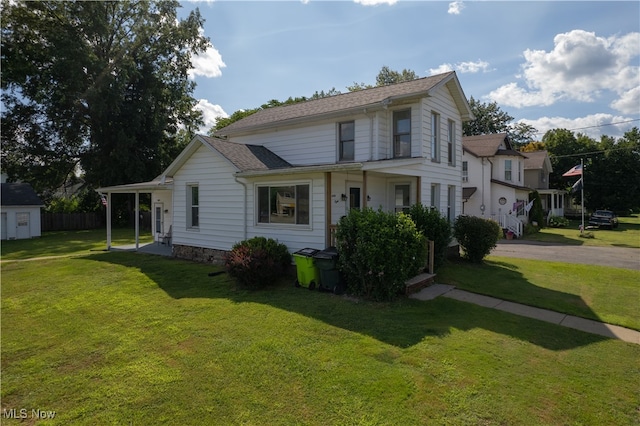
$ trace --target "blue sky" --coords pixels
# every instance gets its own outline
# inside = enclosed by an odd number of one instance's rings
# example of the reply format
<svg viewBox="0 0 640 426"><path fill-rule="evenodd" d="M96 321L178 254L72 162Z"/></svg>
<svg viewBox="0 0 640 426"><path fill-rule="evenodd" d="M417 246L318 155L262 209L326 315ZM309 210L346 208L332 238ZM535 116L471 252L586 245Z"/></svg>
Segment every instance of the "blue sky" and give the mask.
<svg viewBox="0 0 640 426"><path fill-rule="evenodd" d="M548 129L561 127L585 133L597 139L603 134L618 137L635 125L640 127L640 2L580 1L559 2L471 1L467 2L380 0L310 1L244 1L182 2L182 15L197 7L206 20L203 31L213 44L207 52L194 60L192 75L198 85L195 92L209 128L217 117L230 115L237 110L257 107L272 99L285 100L289 97L310 96L317 91L335 89L344 93L354 82L372 84L383 65L397 71L408 69L422 77L450 70L456 71L466 96L485 102L495 102L517 122L522 121L532 125L542 134Z"/></svg>

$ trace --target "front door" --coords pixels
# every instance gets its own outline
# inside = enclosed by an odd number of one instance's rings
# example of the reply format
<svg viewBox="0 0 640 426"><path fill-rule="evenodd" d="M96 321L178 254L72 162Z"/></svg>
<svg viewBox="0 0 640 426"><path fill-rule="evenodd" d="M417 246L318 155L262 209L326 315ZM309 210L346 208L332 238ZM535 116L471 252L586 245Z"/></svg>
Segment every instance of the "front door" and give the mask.
<svg viewBox="0 0 640 426"><path fill-rule="evenodd" d="M349 210L354 209L361 209L362 204L361 185L359 184L349 184L348 191L348 196Z"/></svg>
<svg viewBox="0 0 640 426"><path fill-rule="evenodd" d="M16 239L26 239L31 237L30 232L30 212L20 212L16 214Z"/></svg>
<svg viewBox="0 0 640 426"><path fill-rule="evenodd" d="M157 235L163 235L163 203L156 203L154 206L154 233Z"/></svg>

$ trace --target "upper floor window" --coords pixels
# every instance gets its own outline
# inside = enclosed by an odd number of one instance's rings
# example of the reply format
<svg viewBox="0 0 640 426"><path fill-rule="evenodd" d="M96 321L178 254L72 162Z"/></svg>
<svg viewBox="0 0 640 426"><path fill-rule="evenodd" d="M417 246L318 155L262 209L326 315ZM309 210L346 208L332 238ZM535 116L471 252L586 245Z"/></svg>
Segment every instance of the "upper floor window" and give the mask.
<svg viewBox="0 0 640 426"><path fill-rule="evenodd" d="M518 182L522 182L522 162L520 161L518 161Z"/></svg>
<svg viewBox="0 0 640 426"><path fill-rule="evenodd" d="M431 157L432 161L440 161L440 116L438 113L432 112L431 117Z"/></svg>
<svg viewBox="0 0 640 426"><path fill-rule="evenodd" d="M297 185L265 186L257 186L258 198L258 222L269 224L284 224L305 225L309 225L309 184L301 184Z"/></svg>
<svg viewBox="0 0 640 426"><path fill-rule="evenodd" d="M462 164L462 182L468 182L469 178L468 173L468 163L467 161L463 161Z"/></svg>
<svg viewBox="0 0 640 426"><path fill-rule="evenodd" d="M339 161L353 161L355 152L355 125L354 121L339 123Z"/></svg>
<svg viewBox="0 0 640 426"><path fill-rule="evenodd" d="M512 160L505 160L504 175L504 180L507 181L511 181L512 179Z"/></svg>
<svg viewBox="0 0 640 426"><path fill-rule="evenodd" d="M448 138L447 142L448 152L448 164L454 166L455 166L456 153L455 152L455 122L449 119L448 124Z"/></svg>
<svg viewBox="0 0 640 426"><path fill-rule="evenodd" d="M187 184L187 225L188 228L195 228L199 227L199 186L196 184Z"/></svg>
<svg viewBox="0 0 640 426"><path fill-rule="evenodd" d="M393 116L394 147L394 157L411 157L411 111L409 108L408 110L394 111Z"/></svg>

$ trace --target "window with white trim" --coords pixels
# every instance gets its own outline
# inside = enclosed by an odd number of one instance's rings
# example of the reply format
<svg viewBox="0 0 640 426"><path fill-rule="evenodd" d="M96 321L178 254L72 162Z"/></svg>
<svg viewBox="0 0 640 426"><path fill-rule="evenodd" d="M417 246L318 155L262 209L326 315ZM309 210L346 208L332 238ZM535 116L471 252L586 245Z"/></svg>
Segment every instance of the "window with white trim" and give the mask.
<svg viewBox="0 0 640 426"><path fill-rule="evenodd" d="M186 214L187 218L187 228L199 228L199 188L198 184L187 184L186 190L187 198L187 210Z"/></svg>
<svg viewBox="0 0 640 426"><path fill-rule="evenodd" d="M518 161L518 182L522 182L522 162L520 161Z"/></svg>
<svg viewBox="0 0 640 426"><path fill-rule="evenodd" d="M463 161L462 164L462 182L467 182L469 181L468 170L468 161Z"/></svg>
<svg viewBox="0 0 640 426"><path fill-rule="evenodd" d="M456 163L455 161L456 157L455 148L455 122L452 120L448 120L448 139L447 143L448 153L448 164L454 167Z"/></svg>
<svg viewBox="0 0 640 426"><path fill-rule="evenodd" d="M257 186L257 195L258 223L263 224L279 224L302 225L309 225L310 207L310 184L292 184L286 185Z"/></svg>
<svg viewBox="0 0 640 426"><path fill-rule="evenodd" d="M432 182L431 187L430 207L439 211L440 205L440 184L433 183Z"/></svg>
<svg viewBox="0 0 640 426"><path fill-rule="evenodd" d="M505 181L511 181L512 179L512 160L505 160L504 166L504 177Z"/></svg>
<svg viewBox="0 0 640 426"><path fill-rule="evenodd" d="M438 162L440 161L440 114L432 112L431 117L431 160Z"/></svg>
<svg viewBox="0 0 640 426"><path fill-rule="evenodd" d="M394 158L405 157L411 157L411 109L406 109L408 110L393 111L394 151Z"/></svg>
<svg viewBox="0 0 640 426"><path fill-rule="evenodd" d="M450 223L453 223L455 219L455 195L456 187L451 185L449 187L448 185L447 198L447 218Z"/></svg>
<svg viewBox="0 0 640 426"><path fill-rule="evenodd" d="M355 152L355 124L353 120L348 122L343 122L338 124L339 130L339 161L353 161Z"/></svg>

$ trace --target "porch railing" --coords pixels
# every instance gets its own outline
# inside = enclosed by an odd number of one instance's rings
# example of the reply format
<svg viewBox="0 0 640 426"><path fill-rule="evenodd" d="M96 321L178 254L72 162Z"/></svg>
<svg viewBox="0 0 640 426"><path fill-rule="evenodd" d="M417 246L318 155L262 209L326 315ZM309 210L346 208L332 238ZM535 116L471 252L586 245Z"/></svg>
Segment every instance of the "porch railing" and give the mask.
<svg viewBox="0 0 640 426"><path fill-rule="evenodd" d="M521 220L517 217L513 215L508 215L507 214L499 216L499 223L502 229L506 229L507 231L511 231L515 236L519 238L523 235L523 224Z"/></svg>

